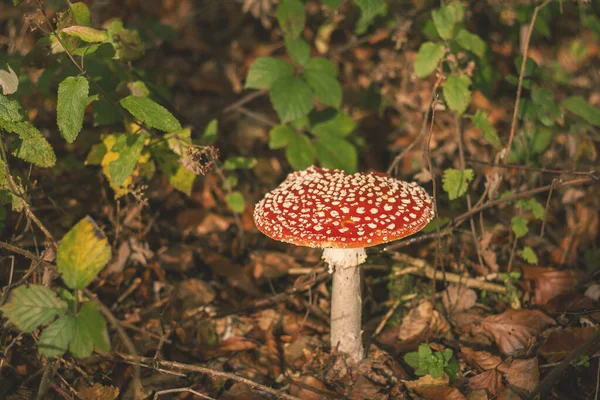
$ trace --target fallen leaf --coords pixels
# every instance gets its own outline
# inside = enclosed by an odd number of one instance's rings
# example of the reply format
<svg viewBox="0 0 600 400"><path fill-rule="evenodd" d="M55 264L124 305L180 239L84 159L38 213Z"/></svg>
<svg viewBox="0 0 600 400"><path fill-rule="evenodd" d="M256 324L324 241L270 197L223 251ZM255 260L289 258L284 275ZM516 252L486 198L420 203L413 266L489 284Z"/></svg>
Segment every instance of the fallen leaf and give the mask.
<svg viewBox="0 0 600 400"><path fill-rule="evenodd" d="M293 396L298 397L303 400L319 400L336 394L333 392L329 391L322 381L310 375L304 375L296 380L290 386L289 393Z"/></svg>
<svg viewBox="0 0 600 400"><path fill-rule="evenodd" d="M467 400L489 400L488 393L484 390L473 390L467 394Z"/></svg>
<svg viewBox="0 0 600 400"><path fill-rule="evenodd" d="M251 261L253 268L253 275L255 279L264 278L273 279L288 275L289 268L299 268L300 264L297 263L294 258L287 254L279 252L265 251L255 251L251 256Z"/></svg>
<svg viewBox="0 0 600 400"><path fill-rule="evenodd" d="M78 396L83 400L115 400L119 395L119 389L115 387L111 386L104 386L96 383L91 386L78 390Z"/></svg>
<svg viewBox="0 0 600 400"><path fill-rule="evenodd" d="M478 369L482 371L495 370L502 372L506 372L508 369L508 365L503 361L501 357L492 354L486 351L478 351L466 346L461 346L461 354L469 364L473 367Z"/></svg>
<svg viewBox="0 0 600 400"><path fill-rule="evenodd" d="M418 388L414 391L428 400L466 400L466 397L457 388L448 386L436 386L432 387L426 387Z"/></svg>
<svg viewBox="0 0 600 400"><path fill-rule="evenodd" d="M523 269L523 278L528 281L532 281L535 294L532 303L539 305L545 304L551 299L556 296L570 291L576 284L578 277L576 272L571 270L559 270L552 268L548 268L536 266L525 266Z"/></svg>
<svg viewBox="0 0 600 400"><path fill-rule="evenodd" d="M495 396L502 390L504 386L502 382L502 375L496 370L488 370L469 379L468 387L473 390L483 389L487 391L490 396Z"/></svg>
<svg viewBox="0 0 600 400"><path fill-rule="evenodd" d="M444 334L450 330L450 326L440 314L438 311L433 309L433 305L429 301L424 301L417 307L413 309L403 318L401 327L399 333L399 340L406 341L419 337L428 333L435 334Z"/></svg>
<svg viewBox="0 0 600 400"><path fill-rule="evenodd" d="M266 309L259 312L255 315L258 325L260 329L266 332L270 329L275 325L281 321L281 314L273 309Z"/></svg>
<svg viewBox="0 0 600 400"><path fill-rule="evenodd" d="M529 392L533 391L539 382L539 376L538 359L536 357L528 359L517 359L513 360L506 376L507 382L511 385L519 389Z"/></svg>
<svg viewBox="0 0 600 400"><path fill-rule="evenodd" d="M251 296L260 296L262 293L251 278L249 274L249 269L234 262L230 259L223 256L215 252L210 252L212 253L203 254L201 258L210 268L213 274L226 278L231 286L240 290Z"/></svg>
<svg viewBox="0 0 600 400"><path fill-rule="evenodd" d="M555 324L554 320L538 310L530 310L524 309L518 310L510 309L501 314L489 316L482 320L481 327L493 338L501 352L508 355L513 354L529 345L530 340L544 329Z"/></svg>
<svg viewBox="0 0 600 400"><path fill-rule="evenodd" d="M546 310L551 313L576 313L585 312L598 309L599 304L583 294L570 292L572 293L566 293L555 297L548 302L545 307Z"/></svg>
<svg viewBox="0 0 600 400"><path fill-rule="evenodd" d="M477 293L472 289L457 285L450 285L442 294L442 301L447 311L452 314L468 310L474 306L477 300Z"/></svg>
<svg viewBox="0 0 600 400"><path fill-rule="evenodd" d="M170 247L159 250L157 254L162 266L167 270L181 272L185 272L191 269L194 264L194 251L190 246L183 244L176 244Z"/></svg>
<svg viewBox="0 0 600 400"><path fill-rule="evenodd" d="M594 284L589 287L586 290L584 294L587 297L597 302L600 298L600 285L598 284Z"/></svg>
<svg viewBox="0 0 600 400"><path fill-rule="evenodd" d="M215 291L207 282L197 279L190 278L179 283L174 292L175 297L179 300L183 311L209 304L214 299L216 295Z"/></svg>
<svg viewBox="0 0 600 400"><path fill-rule="evenodd" d="M410 390L415 390L418 388L423 388L441 386L447 386L449 383L449 379L448 375L444 373L439 378L434 378L430 375L425 375L416 380L408 381L404 382L405 386Z"/></svg>
<svg viewBox="0 0 600 400"><path fill-rule="evenodd" d="M573 327L569 328L552 330L545 341L539 349L539 353L545 358L547 362L552 363L560 361L570 353L576 349L596 332L596 328L592 327Z"/></svg>
<svg viewBox="0 0 600 400"><path fill-rule="evenodd" d="M224 340L219 343L219 350L224 351L228 351L235 352L254 349L258 347L257 343L245 337L235 336Z"/></svg>

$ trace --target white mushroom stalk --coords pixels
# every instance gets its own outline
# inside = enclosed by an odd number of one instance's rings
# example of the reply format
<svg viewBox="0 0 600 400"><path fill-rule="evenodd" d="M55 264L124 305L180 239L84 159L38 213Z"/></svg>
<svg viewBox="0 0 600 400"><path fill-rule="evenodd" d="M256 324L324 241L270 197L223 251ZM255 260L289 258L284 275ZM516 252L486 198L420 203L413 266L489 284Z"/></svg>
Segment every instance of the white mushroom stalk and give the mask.
<svg viewBox="0 0 600 400"><path fill-rule="evenodd" d="M366 260L365 248L400 239L420 231L434 216L432 201L426 191L414 183L403 182L381 173L359 173L348 175L342 171L311 167L306 170L290 174L280 186L266 195L255 207L254 218L257 228L266 235L274 239L303 246L324 248L323 256L333 274L333 283L331 313L331 347L347 355L351 361L357 362L364 358L361 325L362 304L360 271L357 267Z"/></svg>

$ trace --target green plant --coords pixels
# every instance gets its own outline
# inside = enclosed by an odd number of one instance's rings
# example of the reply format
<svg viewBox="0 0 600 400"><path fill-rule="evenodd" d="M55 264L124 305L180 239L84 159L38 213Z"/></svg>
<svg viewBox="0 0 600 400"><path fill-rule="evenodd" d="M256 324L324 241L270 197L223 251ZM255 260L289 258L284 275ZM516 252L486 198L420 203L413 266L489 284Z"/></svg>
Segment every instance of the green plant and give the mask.
<svg viewBox="0 0 600 400"><path fill-rule="evenodd" d="M417 352L410 352L404 355L404 359L406 363L415 369L415 374L419 376L429 375L433 378L436 379L442 376L442 374L446 373L452 382L456 379L459 368L459 364L453 357L453 351L447 348L442 351L433 351L429 345L425 344L421 344L419 347Z"/></svg>
<svg viewBox="0 0 600 400"><path fill-rule="evenodd" d="M9 300L0 310L18 328L27 334L44 327L38 341L38 351L48 357L63 355L67 350L76 357L88 357L94 350L109 351L110 347L105 321L96 304L80 292L87 287L108 262L111 257L111 250L107 240L90 216L79 221L63 238L57 252L57 268L67 289L60 287L54 291L48 287L40 285L21 285L12 291Z"/></svg>

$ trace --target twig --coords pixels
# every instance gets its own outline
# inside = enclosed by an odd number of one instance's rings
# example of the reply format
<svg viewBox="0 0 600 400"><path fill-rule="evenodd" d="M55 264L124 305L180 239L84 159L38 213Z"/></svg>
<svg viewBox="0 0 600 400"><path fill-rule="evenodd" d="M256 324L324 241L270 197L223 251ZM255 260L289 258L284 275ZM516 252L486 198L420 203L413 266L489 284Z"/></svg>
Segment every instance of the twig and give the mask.
<svg viewBox="0 0 600 400"><path fill-rule="evenodd" d="M299 400L299 398L282 392L256 382L233 373L229 373L201 366L169 361L155 360L149 357L141 357L118 353L115 354L126 362L132 363L154 365L158 367L182 370L183 371L197 372L215 377L230 379L247 385L252 388L261 390L277 397L289 400Z"/></svg>
<svg viewBox="0 0 600 400"><path fill-rule="evenodd" d="M540 238L544 237L546 223L547 221L548 211L550 204L550 200L551 200L554 189L555 184L559 181L555 179L552 182L551 188L548 194L548 195L544 211L544 215L542 220L542 224L540 234Z"/></svg>
<svg viewBox="0 0 600 400"><path fill-rule="evenodd" d="M595 178L596 180L600 180L600 176L598 176L595 170L586 171L566 170L568 169L562 170L543 168L532 167L520 165L506 165L474 159L466 159L466 163L472 163L485 165L496 168L513 169L544 173L552 174L569 175L587 176Z"/></svg>
<svg viewBox="0 0 600 400"><path fill-rule="evenodd" d="M248 103L253 100L268 93L269 92L265 89L255 91L251 92L223 109L224 114L234 111Z"/></svg>
<svg viewBox="0 0 600 400"><path fill-rule="evenodd" d="M528 51L533 30L539 11L553 0L547 0L535 8L528 30L523 53L523 60L522 60L517 90L511 126L508 143L502 160L505 165L508 162L513 140L516 132L517 126L518 113L523 84Z"/></svg>
<svg viewBox="0 0 600 400"><path fill-rule="evenodd" d="M379 335L395 311L402 302L410 300L418 296L414 292L413 294L404 295L400 299L396 300L384 316L372 336L375 337Z"/></svg>
<svg viewBox="0 0 600 400"><path fill-rule="evenodd" d="M167 394L176 393L180 393L185 392L193 394L204 399L213 400L217 400L212 397L203 394L192 389L188 387L189 388L183 388L167 389L155 392L153 399L158 400L160 395Z"/></svg>
<svg viewBox="0 0 600 400"><path fill-rule="evenodd" d="M392 260L406 264L411 265L412 267L400 269L396 267L394 274L397 275L411 274L423 276L436 280L442 280L454 283L459 283L471 288L490 291L500 293L505 293L506 289L505 286L489 282L482 281L469 277L462 276L449 272L443 274L436 270L424 260L411 257L407 255L399 253L397 253L392 256Z"/></svg>

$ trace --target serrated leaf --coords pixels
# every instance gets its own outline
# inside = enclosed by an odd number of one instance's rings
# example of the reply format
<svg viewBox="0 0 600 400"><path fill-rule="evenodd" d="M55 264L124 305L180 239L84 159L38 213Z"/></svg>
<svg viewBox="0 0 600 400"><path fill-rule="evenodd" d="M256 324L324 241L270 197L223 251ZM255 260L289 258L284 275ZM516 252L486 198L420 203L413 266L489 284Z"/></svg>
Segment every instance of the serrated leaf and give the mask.
<svg viewBox="0 0 600 400"><path fill-rule="evenodd" d="M282 122L285 123L305 116L314 108L313 93L311 87L300 77L291 76L284 77L276 81L270 91L270 99Z"/></svg>
<svg viewBox="0 0 600 400"><path fill-rule="evenodd" d="M570 112L580 117L589 123L595 126L600 126L600 109L588 103L583 97L579 96L571 96L562 102L561 106Z"/></svg>
<svg viewBox="0 0 600 400"><path fill-rule="evenodd" d="M443 189L448 195L450 200L454 200L459 198L463 196L466 192L469 184L474 178L474 173L472 169L459 170L450 168L445 170L443 176L442 180L443 184Z"/></svg>
<svg viewBox="0 0 600 400"><path fill-rule="evenodd" d="M78 322L88 327L90 332L95 350L99 351L108 352L110 349L110 343L108 337L108 333L105 320L95 304L91 300L83 303L77 317Z"/></svg>
<svg viewBox="0 0 600 400"><path fill-rule="evenodd" d="M229 206L233 211L237 213L241 213L244 211L245 207L245 201L243 195L238 191L234 191L226 196L226 201Z"/></svg>
<svg viewBox="0 0 600 400"><path fill-rule="evenodd" d="M469 88L472 80L467 76L463 75L459 76L451 75L447 79L442 85L443 92L445 100L450 109L456 112L460 116L465 112L471 100L471 92Z"/></svg>
<svg viewBox="0 0 600 400"><path fill-rule="evenodd" d="M62 239L59 246L57 254L57 269L62 275L62 279L69 288L74 289L83 289L87 287L97 275L105 266L111 258L111 249L105 236L96 224L91 217L87 216L75 225Z"/></svg>
<svg viewBox="0 0 600 400"><path fill-rule="evenodd" d="M538 264L538 258L535 252L531 247L527 246L525 247L524 247L520 253L521 257L527 262L530 264L534 265Z"/></svg>
<svg viewBox="0 0 600 400"><path fill-rule="evenodd" d="M303 170L314 164L316 156L316 150L311 140L305 134L295 134L286 148L286 158L294 170Z"/></svg>
<svg viewBox="0 0 600 400"><path fill-rule="evenodd" d="M57 112L57 122L61 134L68 143L73 143L77 137L83 126L84 113L87 105L87 99L89 92L89 84L86 78L82 76L76 77L68 77L60 83L58 89Z"/></svg>
<svg viewBox="0 0 600 400"><path fill-rule="evenodd" d="M61 32L66 34L70 36L76 37L86 42L94 43L101 42L108 40L108 33L105 31L99 30L86 26L80 26L74 25L63 29Z"/></svg>
<svg viewBox="0 0 600 400"><path fill-rule="evenodd" d="M259 57L252 62L246 79L245 88L266 89L270 89L275 82L283 78L294 76L294 67L289 62L272 57Z"/></svg>
<svg viewBox="0 0 600 400"><path fill-rule="evenodd" d="M75 3L70 3L70 7L69 10L72 14L75 25L87 26L91 26L91 15L90 11L88 7L85 3L81 2Z"/></svg>
<svg viewBox="0 0 600 400"><path fill-rule="evenodd" d="M279 149L287 146L294 136L297 134L295 130L290 127L286 125L278 125L271 129L269 133L269 149Z"/></svg>
<svg viewBox="0 0 600 400"><path fill-rule="evenodd" d="M31 332L39 326L49 323L58 315L62 315L66 312L68 307L67 303L57 297L53 291L40 285L30 285L29 287L21 285L11 291L8 302L0 308L0 311L16 326L22 331L27 333Z"/></svg>
<svg viewBox="0 0 600 400"><path fill-rule="evenodd" d="M0 88L2 88L2 93L0 93L0 97L2 94L7 95L12 94L16 92L18 88L19 82L18 76L16 74L12 69L10 65L7 65L7 70L0 69ZM1 104L0 106L0 113L1 111Z"/></svg>
<svg viewBox="0 0 600 400"><path fill-rule="evenodd" d="M520 200L516 203L521 209L532 212L535 218L539 219L543 219L545 212L544 207L534 198L528 198L530 199Z"/></svg>
<svg viewBox="0 0 600 400"><path fill-rule="evenodd" d="M4 161L0 158L0 205L10 204L13 211L19 212L23 209L24 205L24 200L19 196L15 194L10 190L10 186L7 178L5 165ZM12 177L18 187L19 193L23 193L24 189L18 177ZM0 213L5 212L4 208L0 206ZM0 218L0 225L1 221L5 218Z"/></svg>
<svg viewBox="0 0 600 400"><path fill-rule="evenodd" d="M419 364L419 354L416 352L409 352L404 355L404 359L406 363L410 366L414 368L417 368Z"/></svg>
<svg viewBox="0 0 600 400"><path fill-rule="evenodd" d="M251 158L239 156L233 156L226 159L222 167L227 170L244 169L250 169L255 167L258 161L254 158Z"/></svg>
<svg viewBox="0 0 600 400"><path fill-rule="evenodd" d="M217 138L218 128L218 119L214 119L209 122L209 123L204 130L202 137L203 144L204 143L211 144L216 142Z"/></svg>
<svg viewBox="0 0 600 400"><path fill-rule="evenodd" d="M307 68L304 73L304 77L318 99L324 104L332 106L336 108L340 106L342 99L342 88L337 78L321 71L315 71Z"/></svg>
<svg viewBox="0 0 600 400"><path fill-rule="evenodd" d="M38 341L38 348L39 352L47 357L59 356L65 353L72 341L75 330L75 319L70 315L64 315L55 321L42 332Z"/></svg>
<svg viewBox="0 0 600 400"><path fill-rule="evenodd" d="M516 238L520 238L524 236L528 233L528 221L520 217L513 217L511 220L511 227L516 236Z"/></svg>
<svg viewBox="0 0 600 400"><path fill-rule="evenodd" d="M428 358L432 353L432 351L428 344L422 344L420 346L419 344L418 352L419 358L422 360L427 360Z"/></svg>
<svg viewBox="0 0 600 400"><path fill-rule="evenodd" d="M301 37L295 38L289 35L285 35L285 43L286 49L288 53L294 61L300 65L305 65L309 59L311 49L309 44Z"/></svg>
<svg viewBox="0 0 600 400"><path fill-rule="evenodd" d="M320 57L314 57L309 60L304 68L314 71L319 71L327 74L334 77L337 76L337 70L333 62L327 59Z"/></svg>
<svg viewBox="0 0 600 400"><path fill-rule="evenodd" d="M114 20L109 23L108 30L109 40L115 50L117 58L124 62L133 61L140 58L144 53L145 50L144 45L139 36L139 34L136 30L124 28L122 22L118 20Z"/></svg>
<svg viewBox="0 0 600 400"><path fill-rule="evenodd" d="M495 128L489 120L488 114L480 109L478 109L475 114L471 117L473 123L477 129L481 130L486 141L496 148L501 148L501 143Z"/></svg>
<svg viewBox="0 0 600 400"><path fill-rule="evenodd" d="M0 120L3 120L7 122L17 122L22 121L24 117L21 113L21 107L18 101L9 99L9 98L1 94L0 95Z"/></svg>
<svg viewBox="0 0 600 400"><path fill-rule="evenodd" d="M359 8L361 12L360 18L357 22L356 27L356 33L360 35L361 34L365 33L368 28L378 16L384 16L387 12L387 5L384 0L354 0L356 4Z"/></svg>
<svg viewBox="0 0 600 400"><path fill-rule="evenodd" d="M45 168L54 166L56 162L56 157L52 147L35 126L30 121L10 122L0 120L0 128L12 133L19 135L19 140L15 142L16 147L12 152L13 155L37 166Z"/></svg>
<svg viewBox="0 0 600 400"><path fill-rule="evenodd" d="M149 126L165 132L169 132L181 130L182 128L179 122L169 111L159 104L147 97L137 97L131 95L120 100L120 104L132 114L135 118Z"/></svg>
<svg viewBox="0 0 600 400"><path fill-rule="evenodd" d="M455 12L451 6L445 6L437 10L432 11L432 17L437 31L441 38L447 40L454 38L454 29L456 21L455 18Z"/></svg>
<svg viewBox="0 0 600 400"><path fill-rule="evenodd" d="M353 174L356 170L358 161L358 156L356 148L354 145L342 138L331 135L322 135L315 143L317 157L321 165L326 168L345 170L344 171L349 174Z"/></svg>
<svg viewBox="0 0 600 400"><path fill-rule="evenodd" d="M306 19L304 4L299 0L282 0L277 8L276 15L280 26L284 33L291 35L295 38L300 36L305 25Z"/></svg>
<svg viewBox="0 0 600 400"><path fill-rule="evenodd" d="M418 52L414 67L415 72L418 77L423 78L431 74L437 67L440 61L444 56L444 48L442 45L431 42L426 42L421 45Z"/></svg>
<svg viewBox="0 0 600 400"><path fill-rule="evenodd" d="M138 162L139 157L144 147L144 143L146 139L146 135L138 134L122 134L117 136L117 139L109 152L117 154L116 158L112 157L112 160L108 163L110 175L110 179L113 184L117 186L122 186L126 179L131 176Z"/></svg>
<svg viewBox="0 0 600 400"><path fill-rule="evenodd" d="M470 51L479 57L483 57L485 53L487 47L485 42L477 35L467 31L466 29L460 29L456 36L456 40L459 45L465 49Z"/></svg>
<svg viewBox="0 0 600 400"><path fill-rule="evenodd" d="M346 137L356 129L356 124L352 118L340 110L332 109L327 109L322 111L311 113L310 117L311 125L310 132L317 136L322 136L333 135L339 137Z"/></svg>
<svg viewBox="0 0 600 400"><path fill-rule="evenodd" d="M96 57L107 59L112 59L116 53L112 43L104 43L99 43L82 46L72 51L72 55L83 56L88 56L96 53Z"/></svg>
<svg viewBox="0 0 600 400"><path fill-rule="evenodd" d="M74 321L75 323L73 329L74 331L72 339L69 346L69 350L75 357L82 358L90 356L94 349L94 342L90 328L87 324L86 319L82 318L78 315Z"/></svg>

